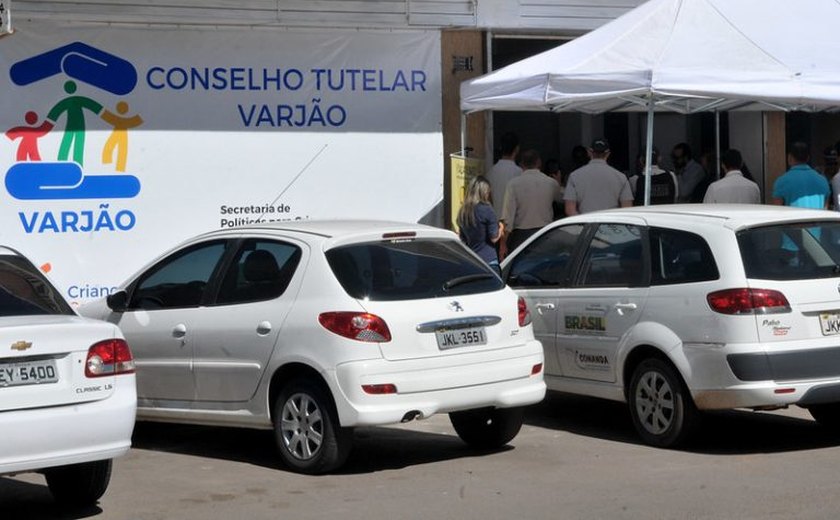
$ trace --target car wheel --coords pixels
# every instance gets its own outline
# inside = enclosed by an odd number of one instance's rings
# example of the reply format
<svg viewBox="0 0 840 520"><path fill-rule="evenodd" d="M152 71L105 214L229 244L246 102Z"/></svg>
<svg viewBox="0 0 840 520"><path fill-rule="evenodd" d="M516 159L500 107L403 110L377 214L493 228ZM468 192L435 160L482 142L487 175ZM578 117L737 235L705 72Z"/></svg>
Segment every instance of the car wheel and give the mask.
<svg viewBox="0 0 840 520"><path fill-rule="evenodd" d="M808 410L812 416L821 426L835 430L840 431L840 403L828 403L826 404L822 404L809 406Z"/></svg>
<svg viewBox="0 0 840 520"><path fill-rule="evenodd" d="M345 462L352 446L352 429L340 427L334 405L332 400L320 386L305 380L298 380L290 383L282 390L274 405L274 431L280 454L286 465L295 471L308 474L320 474L334 470Z"/></svg>
<svg viewBox="0 0 840 520"><path fill-rule="evenodd" d="M483 449L494 449L505 445L517 435L521 428L523 421L523 407L501 409L495 408L488 408L449 413L451 424L458 435L463 441L472 446Z"/></svg>
<svg viewBox="0 0 840 520"><path fill-rule="evenodd" d="M697 420L698 413L691 398L680 377L672 366L661 360L653 358L641 362L634 372L631 380L628 397L631 416L635 427L642 439L648 444L660 447L673 447L684 441L689 435Z"/></svg>
<svg viewBox="0 0 840 520"><path fill-rule="evenodd" d="M46 469L44 472L49 489L55 500L62 504L78 507L94 505L107 489L110 480L112 465L112 460L105 460Z"/></svg>

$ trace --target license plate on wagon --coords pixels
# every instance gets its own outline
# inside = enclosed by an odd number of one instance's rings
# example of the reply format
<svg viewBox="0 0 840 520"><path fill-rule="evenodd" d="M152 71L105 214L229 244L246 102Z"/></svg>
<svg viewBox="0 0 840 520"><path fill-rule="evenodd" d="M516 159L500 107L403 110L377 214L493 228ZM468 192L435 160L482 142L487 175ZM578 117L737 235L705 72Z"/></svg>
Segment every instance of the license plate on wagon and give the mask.
<svg viewBox="0 0 840 520"><path fill-rule="evenodd" d="M42 360L33 360L29 361L0 363L0 387L20 386L25 385L54 383L58 381L58 371L56 367L56 363L54 359L44 359Z"/></svg>
<svg viewBox="0 0 840 520"><path fill-rule="evenodd" d="M821 313L819 317L822 331L822 334L826 336L831 335L836 335L840 334L840 314L836 313Z"/></svg>
<svg viewBox="0 0 840 520"><path fill-rule="evenodd" d="M440 350L444 350L461 347L476 345L483 345L487 343L485 327L471 327L468 328L439 331L435 332L437 343Z"/></svg>

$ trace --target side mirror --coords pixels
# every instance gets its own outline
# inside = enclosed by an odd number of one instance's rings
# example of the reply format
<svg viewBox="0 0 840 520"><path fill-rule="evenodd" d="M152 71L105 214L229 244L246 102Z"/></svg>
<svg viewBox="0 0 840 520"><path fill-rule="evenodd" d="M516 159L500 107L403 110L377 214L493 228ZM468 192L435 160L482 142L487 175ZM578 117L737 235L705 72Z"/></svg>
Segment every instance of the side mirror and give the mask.
<svg viewBox="0 0 840 520"><path fill-rule="evenodd" d="M128 293L124 290L120 290L111 294L106 297L106 301L108 308L115 312L122 312L127 309L128 301Z"/></svg>

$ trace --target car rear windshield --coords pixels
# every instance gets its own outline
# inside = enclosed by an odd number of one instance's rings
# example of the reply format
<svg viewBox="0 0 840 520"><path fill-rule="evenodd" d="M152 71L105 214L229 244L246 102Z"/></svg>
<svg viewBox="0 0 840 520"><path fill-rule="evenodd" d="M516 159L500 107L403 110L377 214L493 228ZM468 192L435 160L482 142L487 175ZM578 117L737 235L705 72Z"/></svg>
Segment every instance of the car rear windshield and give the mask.
<svg viewBox="0 0 840 520"><path fill-rule="evenodd" d="M738 232L737 238L747 278L774 280L800 280L822 278L840 277L840 221L819 221L818 222L790 223L752 228Z"/></svg>
<svg viewBox="0 0 840 520"><path fill-rule="evenodd" d="M490 292L499 290L505 286L496 273L488 266L472 254L459 242L452 240L411 239L362 243L339 247L329 250L326 254L330 267L346 292L354 298L381 301L409 300Z"/></svg>
<svg viewBox="0 0 840 520"><path fill-rule="evenodd" d="M31 263L19 256L4 255L0 257L0 317L5 316L39 315L50 314L74 314L58 292L41 274Z"/></svg>

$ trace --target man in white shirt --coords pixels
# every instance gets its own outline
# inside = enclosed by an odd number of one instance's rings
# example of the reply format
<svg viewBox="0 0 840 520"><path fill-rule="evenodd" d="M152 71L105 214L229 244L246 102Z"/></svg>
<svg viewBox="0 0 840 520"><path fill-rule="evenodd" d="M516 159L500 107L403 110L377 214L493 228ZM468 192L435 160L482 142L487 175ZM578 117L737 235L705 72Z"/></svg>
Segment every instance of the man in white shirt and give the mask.
<svg viewBox="0 0 840 520"><path fill-rule="evenodd" d="M503 134L500 140L501 152L502 154L500 159L490 170L485 176L491 186L491 191L493 202L493 208L498 218L502 219L504 198L507 186L511 179L520 175L523 170L514 162L515 158L519 152L519 140L516 134L512 132L508 132Z"/></svg>
<svg viewBox="0 0 840 520"><path fill-rule="evenodd" d="M725 174L723 178L710 184L703 201L705 203L728 203L761 204L761 196L759 186L754 182L745 178L740 170L743 163L741 154L738 150L730 149L723 153L721 160Z"/></svg>

